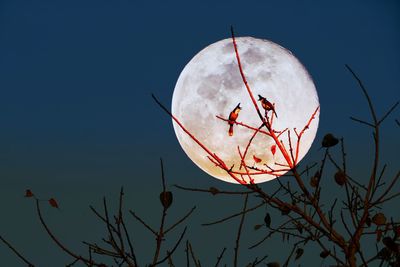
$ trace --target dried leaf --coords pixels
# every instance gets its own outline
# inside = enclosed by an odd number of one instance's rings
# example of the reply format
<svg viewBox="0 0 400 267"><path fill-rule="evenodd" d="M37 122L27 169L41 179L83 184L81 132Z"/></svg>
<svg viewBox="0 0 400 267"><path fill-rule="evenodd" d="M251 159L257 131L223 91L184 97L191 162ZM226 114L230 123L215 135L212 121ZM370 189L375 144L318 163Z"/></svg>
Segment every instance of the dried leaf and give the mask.
<svg viewBox="0 0 400 267"><path fill-rule="evenodd" d="M254 230L256 230L260 229L263 225L259 224L258 224L254 226Z"/></svg>
<svg viewBox="0 0 400 267"><path fill-rule="evenodd" d="M32 197L34 196L34 195L30 189L27 189L25 193L25 197L29 197L27 198Z"/></svg>
<svg viewBox="0 0 400 267"><path fill-rule="evenodd" d="M52 198L48 200L49 204L53 207L58 209L59 207L57 201L53 198Z"/></svg>
<svg viewBox="0 0 400 267"><path fill-rule="evenodd" d="M255 163L259 163L263 160L262 159L257 157L254 155L253 154L253 158L255 162Z"/></svg>
<svg viewBox="0 0 400 267"><path fill-rule="evenodd" d="M336 172L334 176L335 181L339 186L343 186L346 183L347 179L346 174L341 170L340 170Z"/></svg>
<svg viewBox="0 0 400 267"><path fill-rule="evenodd" d="M320 255L321 258L325 258L329 256L330 255L330 251L325 250L321 252Z"/></svg>
<svg viewBox="0 0 400 267"><path fill-rule="evenodd" d="M325 147L332 147L338 144L339 140L331 134L329 133L325 135L322 142L322 146Z"/></svg>
<svg viewBox="0 0 400 267"><path fill-rule="evenodd" d="M264 221L267 228L270 228L271 224L271 217L269 213L268 212L264 218Z"/></svg>
<svg viewBox="0 0 400 267"><path fill-rule="evenodd" d="M272 145L271 147L271 151L272 155L275 155L276 151L276 145Z"/></svg>
<svg viewBox="0 0 400 267"><path fill-rule="evenodd" d="M218 189L214 187L210 187L209 190L212 195L215 195L219 193L220 192L219 189Z"/></svg>
<svg viewBox="0 0 400 267"><path fill-rule="evenodd" d="M302 248L298 248L295 253L296 253L295 260L297 260L303 255L304 251Z"/></svg>
<svg viewBox="0 0 400 267"><path fill-rule="evenodd" d="M160 199L161 203L165 209L167 209L171 206L173 199L173 197L172 192L168 191L164 191L160 193Z"/></svg>
<svg viewBox="0 0 400 267"><path fill-rule="evenodd" d="M382 213L378 213L373 216L372 221L373 223L379 226L380 225L384 225L386 222L386 218L384 214Z"/></svg>

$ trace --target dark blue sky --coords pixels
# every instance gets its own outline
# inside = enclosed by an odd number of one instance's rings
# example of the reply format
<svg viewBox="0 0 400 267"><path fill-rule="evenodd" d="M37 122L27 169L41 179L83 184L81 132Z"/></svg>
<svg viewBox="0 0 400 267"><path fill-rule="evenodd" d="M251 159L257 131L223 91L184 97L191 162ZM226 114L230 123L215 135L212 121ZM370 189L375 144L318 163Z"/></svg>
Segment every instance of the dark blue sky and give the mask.
<svg viewBox="0 0 400 267"><path fill-rule="evenodd" d="M158 221L151 210L158 209L159 174L158 159L163 156L170 182L199 187L212 185L225 186L200 171L187 158L175 138L170 119L155 105L150 96L153 92L169 107L176 80L186 63L199 51L207 45L230 36L229 27L234 24L238 36L251 36L271 40L291 50L304 64L314 79L320 99L321 113L317 142L306 161L318 158L321 152L317 150L323 135L328 132L345 137L354 173L365 174L364 166L370 162L371 135L368 129L349 120L349 115L365 119L369 118L366 102L355 82L343 65L348 63L363 80L380 115L400 98L400 5L395 1L331 1L327 3L312 1L161 1L88 1L84 0L60 1L11 1L1 0L0 6L0 210L3 218L0 222L0 234L4 233L42 267L61 258L60 254L43 258L50 244L38 225L31 203L20 197L26 187L45 197L55 196L65 208L58 214L48 210L49 216L58 232L71 243L96 236L97 232L81 238L93 221L87 207L90 203L99 204L102 195L116 196L119 186L124 185L131 201L130 207L148 215L149 220ZM397 153L400 146L399 130L394 121L400 114L398 109L383 126L383 160L389 162L394 169L400 165ZM238 210L224 200L177 192L183 203L176 208L180 214L193 203L203 207L194 223L218 216L218 209L207 211L207 202L228 210ZM18 261L0 244L0 257L14 267ZM206 242L198 240L199 254L207 258ZM234 245L227 234L220 247ZM202 239L209 229L198 228L205 234L193 236ZM82 216L81 225L72 216ZM72 230L78 225L81 230Z"/></svg>

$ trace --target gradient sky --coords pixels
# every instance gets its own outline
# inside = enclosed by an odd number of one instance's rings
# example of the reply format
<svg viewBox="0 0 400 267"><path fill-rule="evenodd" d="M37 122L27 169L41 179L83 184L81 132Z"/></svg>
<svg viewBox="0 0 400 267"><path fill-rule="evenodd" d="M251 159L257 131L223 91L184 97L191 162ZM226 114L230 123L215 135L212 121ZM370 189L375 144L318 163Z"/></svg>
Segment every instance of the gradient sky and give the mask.
<svg viewBox="0 0 400 267"><path fill-rule="evenodd" d="M125 186L127 205L156 226L160 210L158 196L160 189L159 158L164 157L168 183L199 187L238 188L218 181L199 170L186 156L176 140L170 119L159 109L151 98L153 92L169 107L176 80L186 63L205 46L230 36L229 27L233 24L238 35L269 39L291 50L305 66L314 79L321 103L320 125L315 144L304 161L319 159L322 152L317 150L323 135L328 132L345 137L352 172L361 177L369 170L371 139L370 129L349 120L349 116L369 119L367 104L356 83L344 66L348 63L364 81L379 114L384 114L388 107L400 99L400 4L396 1L331 1L325 4L314 1L156 1L108 1L104 0L38 1L2 0L0 4L0 185L0 234L12 242L38 266L53 266L68 263L68 258L53 246L39 224L32 203L22 197L27 187L43 198L56 197L62 210L45 209L46 218L63 241L76 250L83 249L79 241L99 239L103 229L89 211L88 204L100 206L103 194L115 201L120 186ZM190 222L190 237L204 265L213 264L223 246L233 251L237 220L222 227L202 228L197 225L239 210L241 200L182 192L174 189L175 199L172 214L182 214L194 205L199 207ZM393 119L400 119L400 112L398 108L383 126L383 161L389 163L391 174L399 167L400 129ZM132 219L130 224L141 253L140 261L148 264L150 252L146 248L153 246L154 240ZM277 261L287 253L284 249L265 246L261 252L243 252L243 263L267 253ZM18 261L4 245L0 243L0 260L6 266L20 266ZM271 185L267 183L262 186L267 192ZM250 222L247 230L254 234Z"/></svg>

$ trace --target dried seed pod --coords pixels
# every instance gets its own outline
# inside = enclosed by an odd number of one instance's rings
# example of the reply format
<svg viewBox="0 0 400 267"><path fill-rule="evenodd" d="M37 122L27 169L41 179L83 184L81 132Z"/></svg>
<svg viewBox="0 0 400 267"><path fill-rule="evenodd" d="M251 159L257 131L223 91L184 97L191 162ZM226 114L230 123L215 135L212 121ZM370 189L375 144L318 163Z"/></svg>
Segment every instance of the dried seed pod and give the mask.
<svg viewBox="0 0 400 267"><path fill-rule="evenodd" d="M340 170L336 172L334 176L335 181L339 186L343 186L346 183L347 179L346 174L341 170Z"/></svg>
<svg viewBox="0 0 400 267"><path fill-rule="evenodd" d="M52 198L48 200L48 203L53 207L58 209L59 207L57 201L53 198Z"/></svg>
<svg viewBox="0 0 400 267"><path fill-rule="evenodd" d="M325 250L321 252L320 255L321 258L325 258L329 256L330 255L330 251L326 250Z"/></svg>
<svg viewBox="0 0 400 267"><path fill-rule="evenodd" d="M168 191L164 191L160 193L160 199L161 203L165 209L167 209L171 206L173 199L173 197L172 192Z"/></svg>
<svg viewBox="0 0 400 267"><path fill-rule="evenodd" d="M310 182L311 187L316 188L318 186L320 179L320 172L318 171L314 174L315 175L311 177Z"/></svg>
<svg viewBox="0 0 400 267"><path fill-rule="evenodd" d="M262 159L257 157L254 155L253 154L253 159L255 163L259 163L263 160Z"/></svg>
<svg viewBox="0 0 400 267"><path fill-rule="evenodd" d="M215 195L219 193L220 192L219 189L218 189L214 187L210 187L209 190L212 195Z"/></svg>
<svg viewBox="0 0 400 267"><path fill-rule="evenodd" d="M254 230L256 230L260 229L263 225L262 224L258 224L254 226Z"/></svg>
<svg viewBox="0 0 400 267"><path fill-rule="evenodd" d="M271 224L271 217L269 213L268 212L264 218L264 221L267 228L270 228Z"/></svg>
<svg viewBox="0 0 400 267"><path fill-rule="evenodd" d="M276 151L276 145L272 145L271 147L271 151L272 155L275 155Z"/></svg>
<svg viewBox="0 0 400 267"><path fill-rule="evenodd" d="M322 146L325 147L332 147L338 144L339 140L331 134L329 133L325 135L322 142Z"/></svg>
<svg viewBox="0 0 400 267"><path fill-rule="evenodd" d="M382 213L378 213L373 216L372 221L373 223L379 226L379 225L383 225L385 224L387 219L386 218L384 214Z"/></svg>
<svg viewBox="0 0 400 267"><path fill-rule="evenodd" d="M34 195L30 189L27 189L25 193L25 197L33 197Z"/></svg>
<svg viewBox="0 0 400 267"><path fill-rule="evenodd" d="M280 210L282 215L288 215L290 213L290 209L289 207L285 205L286 206L279 207Z"/></svg>

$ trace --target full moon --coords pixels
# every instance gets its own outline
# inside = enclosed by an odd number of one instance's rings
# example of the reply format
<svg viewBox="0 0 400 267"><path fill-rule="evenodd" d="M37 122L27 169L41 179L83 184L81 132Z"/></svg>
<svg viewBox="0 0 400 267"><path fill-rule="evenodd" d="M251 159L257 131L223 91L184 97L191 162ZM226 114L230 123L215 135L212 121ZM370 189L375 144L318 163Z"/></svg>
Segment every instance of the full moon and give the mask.
<svg viewBox="0 0 400 267"><path fill-rule="evenodd" d="M270 136L258 132L248 145L250 140L255 132L262 124L252 101L241 78L232 39L225 39L209 45L192 58L182 71L175 86L172 101L172 113L190 133L194 135L201 143L226 163L233 172L241 173L245 172L238 149L243 153L248 148L244 161L250 170L255 173L259 170L273 170L284 169L285 159L281 151L273 148L275 142ZM290 51L271 41L247 37L238 37L236 41L244 73L256 100L259 94L266 98L274 105L277 116L273 118L273 128L278 136L282 132L279 138L285 147L289 148L289 138L287 132L291 133L292 146L295 150L297 141L296 136L308 123L319 105L318 97L315 86L310 75L300 62ZM225 182L238 183L227 172L210 160L207 153L173 121L173 125L178 141L187 155L197 166L210 175ZM298 158L297 164L305 155L311 146L317 131L319 119L319 109L299 141ZM232 110L239 104L242 108L236 121L251 127L254 129L237 124L233 124L233 136L228 135L229 125L227 121ZM284 170L273 174L261 173L253 175L254 183L260 183L271 180L289 171ZM264 111L259 101L256 103L264 116ZM271 111L268 116L273 116ZM263 130L268 131L264 126Z"/></svg>

